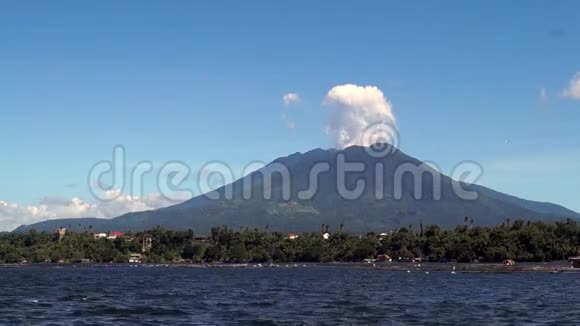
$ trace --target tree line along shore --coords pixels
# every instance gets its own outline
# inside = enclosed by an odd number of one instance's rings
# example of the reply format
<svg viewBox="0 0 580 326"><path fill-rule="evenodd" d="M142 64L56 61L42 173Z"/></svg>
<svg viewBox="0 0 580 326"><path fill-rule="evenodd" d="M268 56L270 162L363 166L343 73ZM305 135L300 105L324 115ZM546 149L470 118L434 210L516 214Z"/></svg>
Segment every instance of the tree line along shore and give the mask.
<svg viewBox="0 0 580 326"><path fill-rule="evenodd" d="M255 263L278 262L358 262L387 257L396 261L419 259L432 262L501 262L507 260L522 262L541 262L565 260L578 255L580 247L580 226L573 220L551 223L517 220L492 227L476 226L467 222L453 229L444 229L437 225L411 225L386 232L372 232L365 234L347 233L345 225L339 225L333 233L329 225L321 225L320 232L297 234L245 228L214 227L207 235L198 235L191 230L185 231L166 230L159 227L145 232L111 233L93 233L90 227L81 232L69 232L61 228L54 233L31 231L24 233L9 233L0 236L0 263L44 263L49 262L72 263L84 262L101 263L125 263L130 261L147 263L196 262Z"/></svg>

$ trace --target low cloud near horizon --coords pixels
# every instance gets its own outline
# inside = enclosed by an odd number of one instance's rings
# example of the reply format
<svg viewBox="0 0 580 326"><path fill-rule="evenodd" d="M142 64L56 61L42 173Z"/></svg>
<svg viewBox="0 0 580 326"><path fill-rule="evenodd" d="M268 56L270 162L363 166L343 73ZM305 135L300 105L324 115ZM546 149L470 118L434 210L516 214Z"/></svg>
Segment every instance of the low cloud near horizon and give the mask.
<svg viewBox="0 0 580 326"><path fill-rule="evenodd" d="M68 218L94 217L99 218L113 218L131 212L144 211L161 208L177 204L178 202L170 200L158 193L152 193L142 197L135 197L126 195L117 190L110 190L107 195L112 199L105 201L100 201L88 202L78 198L67 199L60 197L46 197L42 199L35 205L21 205L0 200L0 231L11 231L21 225L27 225L42 221L55 219ZM184 201L189 198L183 198Z"/></svg>
<svg viewBox="0 0 580 326"><path fill-rule="evenodd" d="M352 84L346 84L333 87L327 94L323 104L329 108L330 115L328 123L326 127L326 133L334 138L337 148L342 149L353 145L368 146L372 145L380 141L391 141L395 134L395 130L387 130L386 140L385 137L385 130L378 132L371 129L378 123L391 128L396 128L396 120L392 110L391 104L380 89L375 86L360 86Z"/></svg>

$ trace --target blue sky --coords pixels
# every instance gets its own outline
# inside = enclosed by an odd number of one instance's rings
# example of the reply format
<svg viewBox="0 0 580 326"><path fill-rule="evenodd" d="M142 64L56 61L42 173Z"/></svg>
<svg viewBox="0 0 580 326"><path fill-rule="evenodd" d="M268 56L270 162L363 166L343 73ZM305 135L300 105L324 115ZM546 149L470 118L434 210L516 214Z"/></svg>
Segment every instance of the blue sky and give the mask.
<svg viewBox="0 0 580 326"><path fill-rule="evenodd" d="M268 160L299 151L332 147L335 142L324 133L329 111L321 104L330 88L341 84L376 85L390 101L401 136L401 150L418 158L437 162L445 173L462 160L476 160L485 168L482 184L529 199L557 202L580 212L578 162L580 155L580 100L561 95L580 68L580 21L577 16L580 4L574 1L501 1L474 3L455 1L411 4L407 1L322 2L298 1L283 3L268 1L242 2L200 1L144 2L138 1L83 3L75 1L28 2L0 3L0 143L3 153L0 168L0 200L21 205L33 205L46 196L90 199L86 184L88 169L99 160L109 159L115 144L125 145L129 162L182 160L196 167L209 160L222 160L239 167L252 160ZM290 92L299 93L301 102L285 107L281 96ZM296 125L288 129L282 113Z"/></svg>

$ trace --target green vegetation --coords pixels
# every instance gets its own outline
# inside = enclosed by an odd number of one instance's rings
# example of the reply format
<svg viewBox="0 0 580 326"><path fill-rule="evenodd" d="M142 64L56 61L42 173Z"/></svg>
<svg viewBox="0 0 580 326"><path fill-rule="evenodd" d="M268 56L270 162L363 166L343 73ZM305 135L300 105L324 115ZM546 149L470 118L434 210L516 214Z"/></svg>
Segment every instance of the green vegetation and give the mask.
<svg viewBox="0 0 580 326"><path fill-rule="evenodd" d="M90 232L68 233L60 240L53 234L30 231L26 233L5 234L0 236L0 262L15 263L25 260L32 262L60 261L77 262L89 260L93 262L127 262L130 254L142 252L142 239L149 236L152 240L152 248L143 254L143 262L159 262L189 261L254 262L356 262L383 254L389 255L395 259L420 257L428 261L441 262L449 261L470 262L497 262L507 259L536 262L566 259L577 254L580 247L580 226L572 220L550 224L542 222L528 222L517 220L490 228L470 225L466 218L466 225L458 226L452 230L442 230L438 225L407 227L383 234L369 233L364 235L350 234L340 230L326 239L319 233L300 234L296 239L289 239L288 234L255 229L235 230L224 227L213 228L207 238L194 237L193 231L170 231L159 228L143 233L129 233L115 239L96 239ZM322 230L329 228L323 224Z"/></svg>

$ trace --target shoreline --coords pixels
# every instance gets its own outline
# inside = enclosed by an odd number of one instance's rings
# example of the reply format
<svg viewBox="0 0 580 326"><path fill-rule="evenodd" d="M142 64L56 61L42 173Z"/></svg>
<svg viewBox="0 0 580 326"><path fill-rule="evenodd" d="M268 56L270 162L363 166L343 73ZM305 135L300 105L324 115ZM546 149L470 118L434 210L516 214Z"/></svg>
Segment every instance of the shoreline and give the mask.
<svg viewBox="0 0 580 326"><path fill-rule="evenodd" d="M375 263L340 262L320 263L279 263L275 264L243 263L167 263L159 264L145 263L32 263L0 264L0 269L37 268L125 268L189 268L212 269L216 268L237 269L276 268L319 268L323 267L346 268L354 268L381 271L416 273L434 272L467 273L503 273L526 272L563 273L580 273L580 269L572 267L568 262L538 263L522 263L512 266L506 266L499 263L415 263L408 262L396 263L381 262Z"/></svg>

